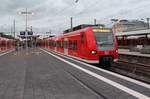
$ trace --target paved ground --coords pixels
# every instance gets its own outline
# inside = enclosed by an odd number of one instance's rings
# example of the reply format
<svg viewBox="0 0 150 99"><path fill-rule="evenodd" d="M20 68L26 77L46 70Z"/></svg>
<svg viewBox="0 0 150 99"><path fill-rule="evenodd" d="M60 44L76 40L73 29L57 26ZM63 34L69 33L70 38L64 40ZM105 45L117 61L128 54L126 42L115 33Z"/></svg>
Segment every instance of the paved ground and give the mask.
<svg viewBox="0 0 150 99"><path fill-rule="evenodd" d="M35 50L31 50L27 53L26 51L21 51L5 55L0 57L0 99L134 99L136 98L132 96L109 85L104 82L92 77L89 75L78 70L59 60L58 60L51 56L40 50L37 50L33 49Z"/></svg>
<svg viewBox="0 0 150 99"><path fill-rule="evenodd" d="M0 99L104 99L102 98L91 91L87 89L76 81L76 80L62 68L56 64L55 63L56 61L51 57L45 54L38 51L36 52L33 51L29 53L31 54L27 54L24 52L20 52L11 54L1 57L0 58Z"/></svg>

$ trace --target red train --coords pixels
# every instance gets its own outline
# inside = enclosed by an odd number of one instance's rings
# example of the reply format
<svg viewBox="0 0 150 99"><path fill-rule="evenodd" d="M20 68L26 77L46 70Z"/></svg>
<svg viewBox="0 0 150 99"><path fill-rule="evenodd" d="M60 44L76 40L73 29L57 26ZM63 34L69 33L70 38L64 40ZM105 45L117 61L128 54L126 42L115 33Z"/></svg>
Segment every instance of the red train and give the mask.
<svg viewBox="0 0 150 99"><path fill-rule="evenodd" d="M65 31L64 32L63 36L62 34L61 36L48 38L41 42L44 47L47 47L52 50L77 59L88 63L98 63L109 66L113 61L117 61L118 59L118 46L116 38L113 33L111 29L105 28L100 25L81 25Z"/></svg>
<svg viewBox="0 0 150 99"><path fill-rule="evenodd" d="M13 39L9 39L2 37L0 37L0 52L3 51L14 48L15 44L15 41Z"/></svg>

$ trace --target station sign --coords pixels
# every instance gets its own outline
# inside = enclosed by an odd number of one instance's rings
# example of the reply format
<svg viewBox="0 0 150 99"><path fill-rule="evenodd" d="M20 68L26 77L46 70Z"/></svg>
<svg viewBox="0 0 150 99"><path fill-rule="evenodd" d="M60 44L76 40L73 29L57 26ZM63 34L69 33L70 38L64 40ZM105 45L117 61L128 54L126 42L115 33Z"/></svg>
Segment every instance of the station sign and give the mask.
<svg viewBox="0 0 150 99"><path fill-rule="evenodd" d="M26 35L26 31L22 31L21 30L20 35ZM33 35L33 32L31 31L27 31L27 35Z"/></svg>
<svg viewBox="0 0 150 99"><path fill-rule="evenodd" d="M21 12L21 14L34 14L31 12Z"/></svg>
<svg viewBox="0 0 150 99"><path fill-rule="evenodd" d="M111 32L111 30L109 29L93 29L93 32Z"/></svg>
<svg viewBox="0 0 150 99"><path fill-rule="evenodd" d="M21 35L25 35L27 33L25 31L21 31L20 34Z"/></svg>

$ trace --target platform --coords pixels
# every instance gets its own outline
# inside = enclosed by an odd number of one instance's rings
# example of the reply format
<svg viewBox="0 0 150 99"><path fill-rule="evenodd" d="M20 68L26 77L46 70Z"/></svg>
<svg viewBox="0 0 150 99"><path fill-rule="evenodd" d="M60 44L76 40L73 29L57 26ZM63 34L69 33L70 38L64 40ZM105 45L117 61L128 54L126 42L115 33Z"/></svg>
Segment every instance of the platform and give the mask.
<svg viewBox="0 0 150 99"><path fill-rule="evenodd" d="M142 54L139 52L130 52L129 49L119 49L119 54L121 54L132 55L136 56L149 57L150 59L150 54Z"/></svg>
<svg viewBox="0 0 150 99"><path fill-rule="evenodd" d="M3 55L0 56L0 99L139 99L150 99L150 85L116 74L96 67L80 62L74 60L61 55L55 54L45 50L41 49L28 49L28 51L24 50Z"/></svg>

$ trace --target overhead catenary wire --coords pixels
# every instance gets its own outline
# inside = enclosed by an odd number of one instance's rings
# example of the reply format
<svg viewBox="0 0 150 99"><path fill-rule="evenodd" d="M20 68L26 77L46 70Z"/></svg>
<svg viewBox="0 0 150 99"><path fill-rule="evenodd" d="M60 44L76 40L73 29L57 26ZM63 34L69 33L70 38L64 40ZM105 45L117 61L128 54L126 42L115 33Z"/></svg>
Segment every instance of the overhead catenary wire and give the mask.
<svg viewBox="0 0 150 99"><path fill-rule="evenodd" d="M99 5L100 1L98 0L97 1L92 3L93 4L89 3L87 4L89 5L86 5L85 9L82 9L84 10L78 13L73 14L75 13L73 13L75 11L72 11L72 14L69 15L72 16L73 16L74 20L77 20L75 21L80 20L82 19L79 17L79 16L87 14L89 10L93 9L93 7L90 6L95 6ZM78 2L77 4L73 4L73 6L69 7L69 8L68 10L68 7L66 7L55 14L55 16L65 15L69 10L74 10L76 9L74 9L77 5L78 7ZM57 22L60 24L56 25L58 24L51 26L53 27L62 28L67 26L68 25L64 22L67 22L67 21L62 20L62 17L66 17L66 19L68 15L60 17L58 17L53 19L57 19L61 21L62 22ZM85 3L88 1L82 0L83 1L80 0L80 2L85 2ZM110 14L107 18L106 16L105 18L106 19L111 17L110 16ZM100 18L100 22L102 20L104 20L104 19L103 17L101 20ZM69 19L71 17L68 17L68 21ZM106 25L108 25L112 24L110 23L108 24ZM98 8L97 7L95 8L94 9ZM136 8L138 8L137 6ZM97 20L99 21L99 19ZM69 23L69 20L68 22Z"/></svg>
<svg viewBox="0 0 150 99"><path fill-rule="evenodd" d="M91 9L91 6L95 5L100 1L98 0L97 1L91 4L88 4L87 6L83 11L76 14L73 14L72 16L77 18L77 16L84 13L84 11L89 9L90 7ZM74 6L72 8L75 6L77 6L77 4L73 4ZM81 1L84 2L86 4L84 0ZM73 10L71 8L69 10ZM64 13L63 11L62 13ZM72 11L72 12L73 12L74 11ZM71 15L70 14L70 16L71 16ZM60 26L61 26L61 25L60 24Z"/></svg>
<svg viewBox="0 0 150 99"><path fill-rule="evenodd" d="M72 10L72 11L69 12L74 12L75 9L73 9L75 6L78 6L78 3L74 3L72 5L70 5L71 6L71 8L66 7L64 8L55 14L54 17L56 17L56 16L64 15L64 14L69 13L65 11ZM91 6L94 6L94 5L98 4L99 0L97 0L97 1L91 4L88 4L87 7L83 11L76 14L70 14L70 16L73 16L76 17L77 15L84 14L85 10L87 11L88 9L91 9ZM82 2L84 2L84 4L86 4L86 2L84 0L82 0ZM81 0L80 0L81 1Z"/></svg>
<svg viewBox="0 0 150 99"><path fill-rule="evenodd" d="M96 1L91 4L91 3L88 3L88 5L87 4L83 11L80 12L75 14L70 14L70 16L73 16L73 19L75 17L75 19L77 20L77 19L82 19L78 17L85 14L87 14L90 9L93 9L91 6L95 6L98 5L100 2L99 0ZM72 7L68 9L68 7L65 8L55 14L55 16L64 15L65 13L67 13L66 11L68 11L68 10L73 10L73 9L75 10L74 8L75 6L78 6L78 3L75 4L73 3ZM65 24L62 21L61 24L55 25L55 26L58 26L58 29L59 27L64 27ZM88 1L83 0L82 1L80 0L80 2L84 2L84 4ZM61 17L57 17L57 19L60 19L61 20L62 18ZM67 18L69 19L70 17ZM74 12L74 11L71 11ZM65 9L67 9L65 10ZM78 2L79 2L79 1ZM94 8L95 9L95 8ZM101 19L102 20L102 19Z"/></svg>

